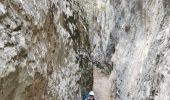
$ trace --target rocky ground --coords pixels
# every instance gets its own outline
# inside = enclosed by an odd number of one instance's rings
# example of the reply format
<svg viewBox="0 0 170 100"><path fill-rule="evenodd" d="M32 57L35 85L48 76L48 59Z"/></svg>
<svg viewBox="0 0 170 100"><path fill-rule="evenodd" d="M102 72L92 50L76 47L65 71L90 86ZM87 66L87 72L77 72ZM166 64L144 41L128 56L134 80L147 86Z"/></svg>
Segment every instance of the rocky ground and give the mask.
<svg viewBox="0 0 170 100"><path fill-rule="evenodd" d="M110 97L112 97L111 94L111 79L110 81L109 76L104 74L105 73L100 72L100 70L96 68L94 68L93 71L93 80L94 78L93 83L93 92L94 90L96 100L112 100L114 99Z"/></svg>

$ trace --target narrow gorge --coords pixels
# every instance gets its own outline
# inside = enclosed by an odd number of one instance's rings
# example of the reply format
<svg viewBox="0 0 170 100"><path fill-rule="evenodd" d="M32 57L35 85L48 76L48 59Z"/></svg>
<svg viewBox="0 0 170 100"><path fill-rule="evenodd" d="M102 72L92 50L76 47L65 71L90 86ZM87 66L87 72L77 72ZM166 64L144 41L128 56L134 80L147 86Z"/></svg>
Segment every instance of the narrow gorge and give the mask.
<svg viewBox="0 0 170 100"><path fill-rule="evenodd" d="M170 0L0 0L0 100L84 100L87 93L93 89L97 100L170 100L170 17Z"/></svg>

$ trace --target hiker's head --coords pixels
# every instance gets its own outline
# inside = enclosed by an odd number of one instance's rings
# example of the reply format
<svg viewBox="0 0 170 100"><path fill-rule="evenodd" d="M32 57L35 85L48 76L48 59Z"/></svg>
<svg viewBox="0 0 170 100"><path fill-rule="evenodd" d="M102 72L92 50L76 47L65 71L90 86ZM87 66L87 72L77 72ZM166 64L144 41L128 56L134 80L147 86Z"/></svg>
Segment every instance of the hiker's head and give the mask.
<svg viewBox="0 0 170 100"><path fill-rule="evenodd" d="M89 93L89 100L94 100L94 93L95 92L91 91Z"/></svg>

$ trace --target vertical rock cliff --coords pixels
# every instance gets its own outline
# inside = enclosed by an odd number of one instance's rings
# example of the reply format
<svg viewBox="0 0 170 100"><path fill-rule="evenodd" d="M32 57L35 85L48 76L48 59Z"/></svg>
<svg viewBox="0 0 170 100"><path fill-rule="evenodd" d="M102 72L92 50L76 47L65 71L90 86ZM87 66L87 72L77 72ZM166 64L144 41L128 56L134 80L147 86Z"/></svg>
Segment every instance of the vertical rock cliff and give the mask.
<svg viewBox="0 0 170 100"><path fill-rule="evenodd" d="M170 91L168 88L170 86L169 79L169 72L170 60L169 62L170 54L169 42L170 33L169 29L170 7L170 2L167 0L106 0L97 0L97 7L96 14L97 24L95 28L96 35L93 35L96 42L96 38L100 41L95 45L99 45L94 52L94 57L99 58L97 67L104 68L104 72L107 73L109 68L106 68L111 66L112 71L110 75L110 80L112 80L112 93L115 100L168 100L170 99L169 95ZM99 26L99 28L96 27Z"/></svg>
<svg viewBox="0 0 170 100"><path fill-rule="evenodd" d="M170 100L170 83L169 79L170 75L170 29L169 25L170 19L170 0L86 0L0 0L0 99L3 100L80 100L84 98L85 93L93 89L93 66L95 69L94 74L99 76L106 77L108 83L103 84L99 77L96 82L94 78L95 85L95 89L100 88L100 91L109 95L114 100ZM101 91L105 87L100 84L107 85L108 91Z"/></svg>
<svg viewBox="0 0 170 100"><path fill-rule="evenodd" d="M89 61L90 45L88 38L87 30L86 26L87 22L85 18L85 13L78 3L74 1L64 0L1 0L0 3L0 99L3 100L80 100L84 92L92 89L92 72Z"/></svg>

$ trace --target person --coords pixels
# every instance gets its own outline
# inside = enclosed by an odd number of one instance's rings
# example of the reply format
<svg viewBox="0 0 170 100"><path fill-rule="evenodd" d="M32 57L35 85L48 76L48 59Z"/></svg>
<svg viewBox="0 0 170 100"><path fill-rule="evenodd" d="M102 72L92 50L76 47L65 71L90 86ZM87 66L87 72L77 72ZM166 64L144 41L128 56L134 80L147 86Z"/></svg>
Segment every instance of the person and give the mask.
<svg viewBox="0 0 170 100"><path fill-rule="evenodd" d="M92 91L91 90L85 100L96 100L94 96L94 92Z"/></svg>

